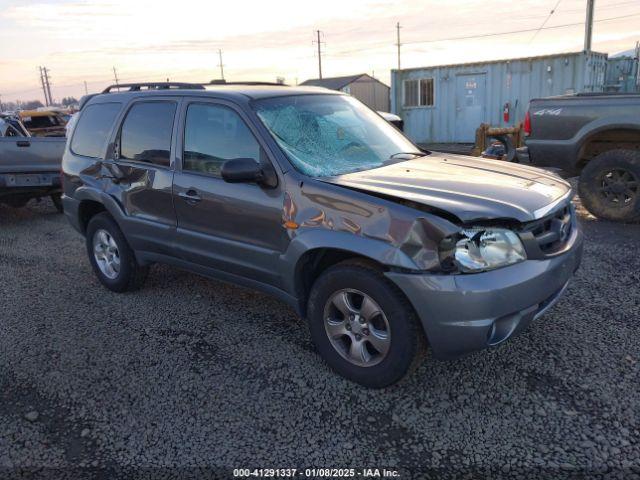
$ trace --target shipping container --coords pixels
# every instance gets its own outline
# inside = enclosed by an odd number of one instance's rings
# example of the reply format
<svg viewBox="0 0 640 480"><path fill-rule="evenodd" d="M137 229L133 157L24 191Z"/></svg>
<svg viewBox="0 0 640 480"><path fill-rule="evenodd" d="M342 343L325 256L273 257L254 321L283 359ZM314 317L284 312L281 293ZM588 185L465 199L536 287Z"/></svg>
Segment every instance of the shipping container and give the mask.
<svg viewBox="0 0 640 480"><path fill-rule="evenodd" d="M580 52L534 57L452 65L392 70L391 102L392 111L403 118L407 136L419 143L474 142L475 131L483 122L494 126L514 126L523 120L529 101L533 98L582 92L601 92L604 88L607 65L607 54L593 52Z"/></svg>
<svg viewBox="0 0 640 480"><path fill-rule="evenodd" d="M607 68L605 83L605 91L612 92L632 93L636 92L640 92L640 75L638 69L638 58L631 56L621 56L619 57L609 58Z"/></svg>

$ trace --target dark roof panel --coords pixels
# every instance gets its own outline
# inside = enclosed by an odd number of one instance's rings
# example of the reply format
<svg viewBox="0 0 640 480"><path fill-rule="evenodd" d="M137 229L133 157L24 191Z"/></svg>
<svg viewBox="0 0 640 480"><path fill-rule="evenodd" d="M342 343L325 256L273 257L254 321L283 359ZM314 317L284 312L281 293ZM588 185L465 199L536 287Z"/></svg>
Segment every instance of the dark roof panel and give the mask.
<svg viewBox="0 0 640 480"><path fill-rule="evenodd" d="M366 74L361 73L361 74L347 76L337 77L324 78L320 79L309 79L299 85L306 86L317 86L326 88L334 90L339 90L344 87L355 81Z"/></svg>
<svg viewBox="0 0 640 480"><path fill-rule="evenodd" d="M226 98L241 100L266 98L299 95L319 94L340 95L340 93L328 91L322 88L301 86L297 87L261 85L205 85L205 89L156 89L136 91L114 92L96 94L88 96L87 101L91 100L91 104L114 101L127 101L131 98L135 97L160 96L180 96Z"/></svg>

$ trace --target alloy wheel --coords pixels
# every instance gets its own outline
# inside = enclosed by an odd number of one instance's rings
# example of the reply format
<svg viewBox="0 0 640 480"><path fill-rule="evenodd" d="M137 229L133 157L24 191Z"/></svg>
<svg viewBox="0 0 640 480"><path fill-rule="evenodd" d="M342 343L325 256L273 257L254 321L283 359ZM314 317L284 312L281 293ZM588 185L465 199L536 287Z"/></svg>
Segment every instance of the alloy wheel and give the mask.
<svg viewBox="0 0 640 480"><path fill-rule="evenodd" d="M114 239L110 233L104 229L100 229L95 232L93 239L94 257L97 265L103 275L112 280L118 277L120 270L120 257L118 248Z"/></svg>
<svg viewBox="0 0 640 480"><path fill-rule="evenodd" d="M364 293L353 289L343 289L334 293L325 304L324 313L324 323L327 336L332 346L345 359L356 366L369 367L378 364L387 356L391 342L391 334L388 321L380 306L370 297Z"/></svg>

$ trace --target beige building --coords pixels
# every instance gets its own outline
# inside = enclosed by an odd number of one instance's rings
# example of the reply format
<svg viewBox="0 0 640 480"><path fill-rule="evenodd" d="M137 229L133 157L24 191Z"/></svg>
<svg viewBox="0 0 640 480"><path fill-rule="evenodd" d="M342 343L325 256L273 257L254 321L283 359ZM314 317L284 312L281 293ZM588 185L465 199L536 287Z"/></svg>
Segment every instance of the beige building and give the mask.
<svg viewBox="0 0 640 480"><path fill-rule="evenodd" d="M315 79L307 80L300 85L309 86L317 86L339 91L349 94L356 98L374 110L388 112L390 111L390 87L381 82L368 74L364 73L350 76Z"/></svg>

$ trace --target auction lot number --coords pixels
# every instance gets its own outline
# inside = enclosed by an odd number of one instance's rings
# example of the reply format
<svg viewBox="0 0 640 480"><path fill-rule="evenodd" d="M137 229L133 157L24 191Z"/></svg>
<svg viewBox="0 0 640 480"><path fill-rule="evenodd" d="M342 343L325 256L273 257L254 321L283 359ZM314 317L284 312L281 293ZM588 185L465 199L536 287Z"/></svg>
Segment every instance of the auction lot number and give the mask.
<svg viewBox="0 0 640 480"><path fill-rule="evenodd" d="M351 468L309 468L305 469L285 468L276 469L270 468L246 469L233 469L233 474L234 478L251 477L272 478L285 477L320 478L399 478L399 473L395 470L372 468L357 469Z"/></svg>

